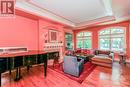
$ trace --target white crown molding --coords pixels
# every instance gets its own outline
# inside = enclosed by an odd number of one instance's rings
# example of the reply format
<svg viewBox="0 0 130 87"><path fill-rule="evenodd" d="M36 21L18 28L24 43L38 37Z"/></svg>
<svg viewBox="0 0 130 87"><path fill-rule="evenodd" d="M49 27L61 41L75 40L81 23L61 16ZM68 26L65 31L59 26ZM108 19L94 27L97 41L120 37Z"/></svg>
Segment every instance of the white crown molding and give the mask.
<svg viewBox="0 0 130 87"><path fill-rule="evenodd" d="M106 16L112 16L113 15L112 4L112 0L101 0L106 11L105 14L106 12Z"/></svg>
<svg viewBox="0 0 130 87"><path fill-rule="evenodd" d="M60 23L62 23L69 26L74 27L75 27L75 24L72 22L57 16L58 15L55 15L46 11L42 9L32 5L26 2L29 0L16 0L16 5L15 5L17 9L21 9L20 10L22 9L27 12L31 13L35 15L37 15L41 17L50 19L56 21Z"/></svg>
<svg viewBox="0 0 130 87"><path fill-rule="evenodd" d="M56 21L63 24L67 25L71 27L73 27L73 29L79 29L90 26L94 25L98 25L99 23L103 24L102 23L114 21L115 20L115 16L113 15L112 6L111 0L101 0L102 3L106 12L105 11L106 15L105 16L101 18L97 18L97 19L84 22L76 24L66 19L54 14L47 11L34 5L28 2L31 0L16 0L16 8L21 10L22 8L22 10L30 13L41 17L50 19L51 20Z"/></svg>
<svg viewBox="0 0 130 87"><path fill-rule="evenodd" d="M107 22L115 20L115 16L113 15L112 6L112 0L101 0L101 2L103 5L106 12L104 13L107 14L103 17L92 20L80 23L76 24L76 28L78 28L78 29L90 26L95 25L101 23Z"/></svg>
<svg viewBox="0 0 130 87"><path fill-rule="evenodd" d="M109 24L118 23L124 21L130 20L130 15L125 15L127 16L123 16L119 18L120 17L116 18L116 21L110 21L105 23L105 22L97 25L104 25Z"/></svg>
<svg viewBox="0 0 130 87"><path fill-rule="evenodd" d="M98 25L98 24L106 22L113 21L115 20L115 17L113 16L107 16L105 17L100 18L93 20L92 20L82 23L77 24L75 28L78 29L80 29L86 27Z"/></svg>

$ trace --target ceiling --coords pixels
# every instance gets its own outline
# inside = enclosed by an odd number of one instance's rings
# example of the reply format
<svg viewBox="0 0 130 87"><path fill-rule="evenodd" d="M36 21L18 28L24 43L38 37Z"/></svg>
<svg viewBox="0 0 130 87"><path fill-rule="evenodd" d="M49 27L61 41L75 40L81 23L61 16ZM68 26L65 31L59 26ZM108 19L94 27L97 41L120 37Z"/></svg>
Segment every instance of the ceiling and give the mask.
<svg viewBox="0 0 130 87"><path fill-rule="evenodd" d="M64 24L70 26L74 28L72 29L79 29L83 27L93 26L97 25L106 24L117 22L125 20L127 20L130 18L130 14L127 13L130 11L130 0L16 0L16 7L17 9L21 9L25 11L29 12L42 17L46 17L47 18Z"/></svg>

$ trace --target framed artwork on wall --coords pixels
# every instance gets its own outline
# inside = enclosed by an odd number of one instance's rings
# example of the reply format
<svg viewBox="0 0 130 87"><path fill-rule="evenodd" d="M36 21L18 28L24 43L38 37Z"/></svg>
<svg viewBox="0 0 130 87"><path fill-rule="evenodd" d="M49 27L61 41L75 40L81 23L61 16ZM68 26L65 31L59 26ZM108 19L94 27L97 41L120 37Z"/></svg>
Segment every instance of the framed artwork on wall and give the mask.
<svg viewBox="0 0 130 87"><path fill-rule="evenodd" d="M54 30L49 30L49 41L52 42L58 42L58 31Z"/></svg>

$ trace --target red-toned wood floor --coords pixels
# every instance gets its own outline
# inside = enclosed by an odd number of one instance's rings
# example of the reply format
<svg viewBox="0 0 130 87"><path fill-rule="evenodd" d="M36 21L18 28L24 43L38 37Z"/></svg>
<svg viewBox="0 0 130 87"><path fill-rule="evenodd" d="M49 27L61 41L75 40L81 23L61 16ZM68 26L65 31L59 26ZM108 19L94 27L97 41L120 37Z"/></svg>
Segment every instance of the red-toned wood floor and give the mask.
<svg viewBox="0 0 130 87"><path fill-rule="evenodd" d="M50 69L48 69L48 74L45 80L43 72L43 68L39 67L33 67L28 75L26 71L25 71L21 74L23 74L23 78L19 81L15 82L12 80L10 82L9 76L5 75L3 75L2 82L2 87L130 87L130 64L125 65L121 65L117 63L114 63L112 69L98 66L96 68L82 83L83 84L79 84L78 82L72 80L65 76ZM12 77L14 77L14 74L12 74Z"/></svg>
<svg viewBox="0 0 130 87"><path fill-rule="evenodd" d="M122 63L120 66L120 64L116 62L116 63L113 64L113 68L111 70L110 68L98 67L100 66L96 67L96 68L85 80L82 84L84 87L130 87L130 64L123 65Z"/></svg>

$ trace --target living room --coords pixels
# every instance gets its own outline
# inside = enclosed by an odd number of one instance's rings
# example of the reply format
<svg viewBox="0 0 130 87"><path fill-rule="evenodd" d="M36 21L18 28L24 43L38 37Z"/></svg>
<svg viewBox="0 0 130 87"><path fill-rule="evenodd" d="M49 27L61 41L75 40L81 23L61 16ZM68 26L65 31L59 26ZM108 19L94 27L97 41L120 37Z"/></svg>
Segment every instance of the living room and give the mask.
<svg viewBox="0 0 130 87"><path fill-rule="evenodd" d="M0 3L1 8L0 9L0 36L1 34L0 41L0 87L62 87L60 86L69 87L130 87L130 71L129 73L130 65L130 8L130 1L118 0L81 0L77 1L71 0L67 0L63 1L59 0L48 1L44 0L1 0Z"/></svg>

